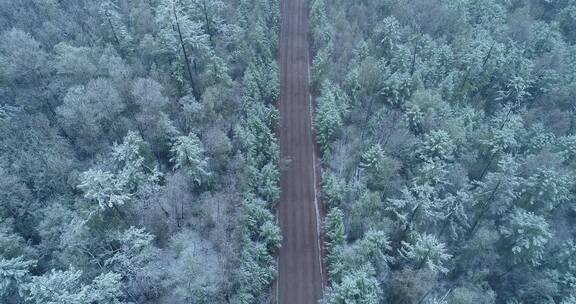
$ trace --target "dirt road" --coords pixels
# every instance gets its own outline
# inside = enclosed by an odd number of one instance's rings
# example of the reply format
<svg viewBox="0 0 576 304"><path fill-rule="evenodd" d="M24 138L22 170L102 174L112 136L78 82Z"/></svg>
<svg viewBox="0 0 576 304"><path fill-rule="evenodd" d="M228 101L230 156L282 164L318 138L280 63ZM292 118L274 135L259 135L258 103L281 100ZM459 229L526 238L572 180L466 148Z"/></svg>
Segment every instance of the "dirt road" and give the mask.
<svg viewBox="0 0 576 304"><path fill-rule="evenodd" d="M320 256L318 216L319 212L316 197L317 163L311 117L312 117L309 82L308 12L305 0L281 0L280 66L281 78L281 95L279 105L281 119L279 128L280 150L281 158L290 162L281 173L281 194L278 212L279 222L283 237L282 247L279 254L279 275L276 288L278 304L316 304L322 295L323 277Z"/></svg>

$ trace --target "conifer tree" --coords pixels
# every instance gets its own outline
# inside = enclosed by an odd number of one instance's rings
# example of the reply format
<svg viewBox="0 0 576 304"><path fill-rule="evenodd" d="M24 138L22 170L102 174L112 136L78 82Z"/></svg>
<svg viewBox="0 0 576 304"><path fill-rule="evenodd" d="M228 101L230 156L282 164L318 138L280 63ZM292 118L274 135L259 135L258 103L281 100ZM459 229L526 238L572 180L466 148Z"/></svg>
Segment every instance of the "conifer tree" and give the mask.
<svg viewBox="0 0 576 304"><path fill-rule="evenodd" d="M446 251L445 245L437 240L435 236L424 233L422 234L417 234L412 243L403 242L403 246L400 250L400 255L412 263L416 269L420 269L424 267L436 272L445 273L449 271L445 264L448 261L453 257L449 254Z"/></svg>
<svg viewBox="0 0 576 304"><path fill-rule="evenodd" d="M181 136L176 139L171 149L173 156L170 161L174 163L174 170L181 169L185 170L191 176L195 183L200 184L209 176L208 167L208 159L204 156L205 152L201 142L195 134L191 133L187 136Z"/></svg>

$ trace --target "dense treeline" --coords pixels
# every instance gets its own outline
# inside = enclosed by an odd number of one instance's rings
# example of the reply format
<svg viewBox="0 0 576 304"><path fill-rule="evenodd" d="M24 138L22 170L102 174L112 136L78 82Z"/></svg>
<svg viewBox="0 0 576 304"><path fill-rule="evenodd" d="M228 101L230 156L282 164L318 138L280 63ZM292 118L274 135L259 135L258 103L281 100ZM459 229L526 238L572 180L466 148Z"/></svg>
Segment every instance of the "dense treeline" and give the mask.
<svg viewBox="0 0 576 304"><path fill-rule="evenodd" d="M576 127L574 99L576 95L576 2L535 0L436 0L334 1L312 0L310 18L314 49L313 76L317 99L316 128L323 158L323 197L329 208L325 223L328 254L329 286L324 303L576 303L576 248L575 159Z"/></svg>
<svg viewBox="0 0 576 304"><path fill-rule="evenodd" d="M273 131L278 115L274 108L279 92L276 58L279 23L279 1L257 0L220 1L214 0L81 1L76 0L44 1L0 1L0 303L254 303L264 301L277 270L272 256L280 243L279 230L273 219L274 202L278 199L278 150Z"/></svg>

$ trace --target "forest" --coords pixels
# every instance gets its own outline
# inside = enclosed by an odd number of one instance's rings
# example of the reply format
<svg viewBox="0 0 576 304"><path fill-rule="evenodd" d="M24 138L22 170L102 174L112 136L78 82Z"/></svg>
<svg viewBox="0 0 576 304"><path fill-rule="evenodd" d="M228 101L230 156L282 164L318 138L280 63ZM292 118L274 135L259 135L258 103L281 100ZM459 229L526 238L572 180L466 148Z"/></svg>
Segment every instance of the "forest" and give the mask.
<svg viewBox="0 0 576 304"><path fill-rule="evenodd" d="M272 213L278 192L278 149L274 132L278 114L275 105L279 92L278 69L275 58L279 25L279 2L267 0L147 0L143 1L35 0L16 1L0 0L0 303L67 304L172 303L248 303L265 302L277 270L273 256L282 239Z"/></svg>
<svg viewBox="0 0 576 304"><path fill-rule="evenodd" d="M576 304L576 205L575 201L576 145L576 2L568 0L357 0L310 0L310 25L314 56L312 71L317 104L315 121L318 142L322 150L322 197L329 210L324 223L327 250L328 286L323 303L435 303L525 303Z"/></svg>
<svg viewBox="0 0 576 304"><path fill-rule="evenodd" d="M279 44L282 4L291 0L0 0L0 304L273 304L282 236L277 219L281 172L290 164L281 158L278 138L280 85ZM320 198L326 209L321 224L327 282L321 304L576 304L576 0L307 0L312 93L315 105L313 123L321 160Z"/></svg>

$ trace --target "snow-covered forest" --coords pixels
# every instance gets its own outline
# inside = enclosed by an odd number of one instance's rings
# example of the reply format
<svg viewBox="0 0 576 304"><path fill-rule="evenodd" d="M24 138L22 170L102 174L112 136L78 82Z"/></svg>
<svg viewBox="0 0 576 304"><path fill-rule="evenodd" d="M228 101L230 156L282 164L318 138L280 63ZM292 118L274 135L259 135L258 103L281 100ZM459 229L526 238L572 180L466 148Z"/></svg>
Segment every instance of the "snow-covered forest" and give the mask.
<svg viewBox="0 0 576 304"><path fill-rule="evenodd" d="M275 103L279 93L278 70L275 60L279 27L279 2L266 0L219 1L211 0L90 1L86 0L0 0L0 303L70 304L153 303L264 303L276 271L273 255L281 239L272 212L278 193L278 149L273 131L277 118Z"/></svg>
<svg viewBox="0 0 576 304"><path fill-rule="evenodd" d="M576 132L576 2L539 0L393 0L374 1L311 0L310 25L312 31L315 57L312 70L317 99L316 129L323 154L323 198L329 209L325 223L329 280L326 303L563 303L576 303Z"/></svg>
<svg viewBox="0 0 576 304"><path fill-rule="evenodd" d="M0 0L0 304L276 304L278 265L283 239L277 219L282 187L292 186L279 181L292 160L280 158L279 132L282 65L278 64L282 15L288 6L299 13L303 6L289 0ZM288 24L309 33L311 83L314 115L303 135L313 126L320 156L318 225L310 218L302 225L318 228L318 246L326 277L321 304L576 304L576 0L307 0L308 20L295 15ZM302 60L306 44L290 45L294 30L287 28L285 43L297 51L285 57ZM297 282L286 282L283 294L300 293ZM308 98L292 81L293 96ZM295 249L312 255L312 247Z"/></svg>

